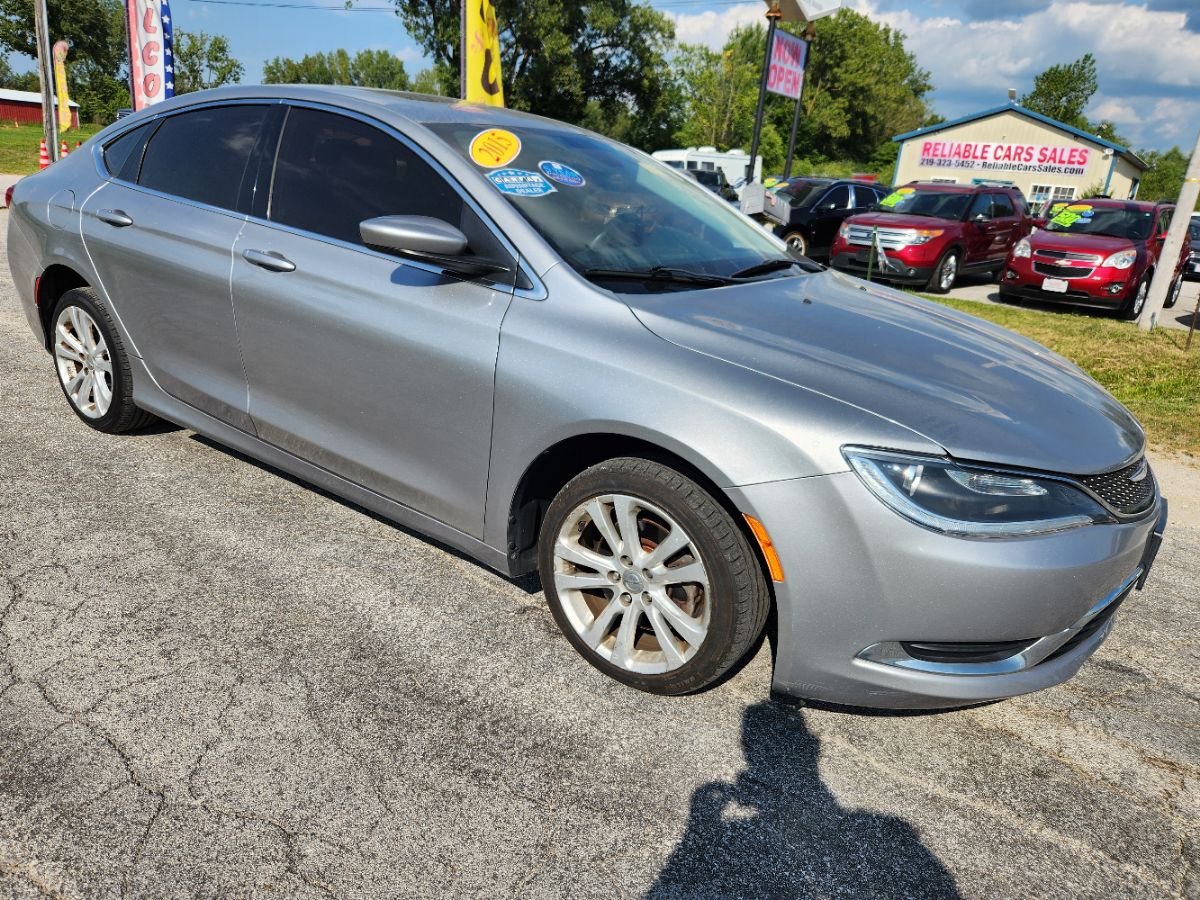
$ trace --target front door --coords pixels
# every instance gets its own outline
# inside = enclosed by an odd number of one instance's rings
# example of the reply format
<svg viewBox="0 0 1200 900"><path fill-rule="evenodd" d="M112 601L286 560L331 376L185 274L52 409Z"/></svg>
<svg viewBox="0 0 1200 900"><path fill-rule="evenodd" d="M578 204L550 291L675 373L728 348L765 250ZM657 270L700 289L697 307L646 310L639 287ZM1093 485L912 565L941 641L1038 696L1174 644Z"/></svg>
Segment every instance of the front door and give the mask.
<svg viewBox="0 0 1200 900"><path fill-rule="evenodd" d="M295 105L287 112L268 207L248 223L235 245L233 289L249 387L249 410L261 437L299 457L471 535L482 536L491 433L494 378L501 322L513 295L511 274L496 282L461 278L363 246L358 223L379 215L425 215L445 220L465 231L473 252L495 258L512 257L450 183L413 149L373 125L352 117Z"/></svg>
<svg viewBox="0 0 1200 900"><path fill-rule="evenodd" d="M268 107L231 105L192 110L144 127L104 155L114 178L89 197L82 208L82 236L107 297L156 383L167 393L233 426L251 431L230 290L231 252L246 217L236 211L248 160L262 128Z"/></svg>
<svg viewBox="0 0 1200 900"><path fill-rule="evenodd" d="M833 187L816 205L811 228L812 234L811 251L829 252L838 229L851 210L851 194L849 186L842 184Z"/></svg>

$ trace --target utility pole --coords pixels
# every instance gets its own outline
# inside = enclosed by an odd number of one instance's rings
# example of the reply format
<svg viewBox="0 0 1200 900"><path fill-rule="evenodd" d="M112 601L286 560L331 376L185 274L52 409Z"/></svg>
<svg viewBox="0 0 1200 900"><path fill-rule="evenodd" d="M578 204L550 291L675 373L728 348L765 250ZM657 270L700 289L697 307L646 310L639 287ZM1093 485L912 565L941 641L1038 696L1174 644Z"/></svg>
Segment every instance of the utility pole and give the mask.
<svg viewBox="0 0 1200 900"><path fill-rule="evenodd" d="M1200 196L1200 135L1198 135L1168 234L1162 247L1146 304L1137 321L1140 330L1149 331L1156 327L1159 314L1174 284L1176 264L1188 239L1188 232L1192 213Z"/></svg>
<svg viewBox="0 0 1200 900"><path fill-rule="evenodd" d="M56 114L54 107L53 71L48 26L48 15L46 7L46 0L34 0L35 35L39 78L42 94L43 128L49 156L53 163L59 158L59 149Z"/></svg>
<svg viewBox="0 0 1200 900"><path fill-rule="evenodd" d="M755 165L759 148L771 57L777 23L783 15L779 8L779 1L775 0L766 14L768 22L764 59L761 74L749 163L746 174L748 183L755 180Z"/></svg>

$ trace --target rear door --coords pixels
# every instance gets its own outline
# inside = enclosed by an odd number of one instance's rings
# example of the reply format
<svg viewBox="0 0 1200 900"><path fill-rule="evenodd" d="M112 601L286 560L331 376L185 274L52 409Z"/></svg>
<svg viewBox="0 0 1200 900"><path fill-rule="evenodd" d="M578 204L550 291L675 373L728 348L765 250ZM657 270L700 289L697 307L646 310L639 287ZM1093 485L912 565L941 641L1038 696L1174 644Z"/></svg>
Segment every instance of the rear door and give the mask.
<svg viewBox="0 0 1200 900"><path fill-rule="evenodd" d="M218 105L182 112L146 126L106 147L105 157L113 179L87 198L82 208L82 236L106 294L153 378L165 392L229 424L250 431L246 390L235 330L230 283L232 248L246 217L238 210L253 149L261 136L270 105Z"/></svg>
<svg viewBox="0 0 1200 900"><path fill-rule="evenodd" d="M235 247L233 289L249 387L249 409L261 437L295 455L471 535L482 536L492 420L494 378L501 322L513 295L512 273L489 280L457 277L432 264L413 262L363 246L358 223L380 215L422 215L442 219L464 230L472 252L517 264L511 253L454 185L413 145L361 118L299 105L289 108L279 144L269 198L248 222Z"/></svg>

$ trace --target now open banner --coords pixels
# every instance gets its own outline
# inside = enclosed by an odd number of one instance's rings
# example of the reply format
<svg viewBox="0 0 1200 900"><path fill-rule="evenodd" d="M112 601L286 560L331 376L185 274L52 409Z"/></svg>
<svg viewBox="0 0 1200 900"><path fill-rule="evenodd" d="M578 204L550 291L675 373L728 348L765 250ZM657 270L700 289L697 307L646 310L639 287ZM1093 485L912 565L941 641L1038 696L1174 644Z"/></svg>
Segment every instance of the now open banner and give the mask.
<svg viewBox="0 0 1200 900"><path fill-rule="evenodd" d="M1091 148L1073 145L1045 145L987 142L923 141L920 150L920 166L976 170L995 170L1080 176L1085 174L1092 153Z"/></svg>
<svg viewBox="0 0 1200 900"><path fill-rule="evenodd" d="M130 50L132 104L135 111L173 97L174 92L174 64L170 9L167 0L126 0L126 9Z"/></svg>
<svg viewBox="0 0 1200 900"><path fill-rule="evenodd" d="M802 92L808 45L806 41L781 30L775 32L770 58L767 85L768 91L797 100Z"/></svg>

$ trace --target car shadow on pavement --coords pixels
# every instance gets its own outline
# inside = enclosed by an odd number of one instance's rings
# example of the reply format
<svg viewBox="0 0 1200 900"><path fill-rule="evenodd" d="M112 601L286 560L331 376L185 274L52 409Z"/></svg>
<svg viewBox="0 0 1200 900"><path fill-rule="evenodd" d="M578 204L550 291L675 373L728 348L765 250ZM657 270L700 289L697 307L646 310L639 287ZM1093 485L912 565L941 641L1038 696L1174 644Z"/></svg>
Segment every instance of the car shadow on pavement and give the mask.
<svg viewBox="0 0 1200 900"><path fill-rule="evenodd" d="M771 701L749 706L743 717L742 738L746 767L732 782L712 781L698 788L692 796L686 831L646 896L650 900L688 897L794 898L823 896L955 898L959 896L953 877L937 858L922 843L916 830L901 818L846 808L837 802L821 780L818 764L820 742L808 730L800 709Z"/></svg>

